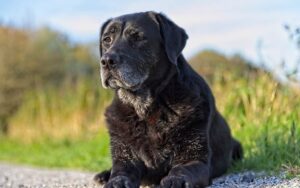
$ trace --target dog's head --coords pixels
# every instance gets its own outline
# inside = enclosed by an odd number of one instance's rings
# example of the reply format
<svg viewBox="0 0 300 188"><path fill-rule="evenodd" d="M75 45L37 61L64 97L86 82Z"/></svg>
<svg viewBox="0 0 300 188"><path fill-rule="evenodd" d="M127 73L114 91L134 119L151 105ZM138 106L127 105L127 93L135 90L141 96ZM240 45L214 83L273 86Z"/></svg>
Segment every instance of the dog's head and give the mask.
<svg viewBox="0 0 300 188"><path fill-rule="evenodd" d="M181 53L185 45L187 38L185 31L163 15L153 12L144 12L140 13L130 14L111 19L105 22L101 28L100 39L100 51L101 79L103 87L106 88L118 89L120 88L132 91L136 91L145 85L145 82L155 78L157 80L160 74L164 74L165 69L171 66L176 68L177 64L177 58Z"/></svg>

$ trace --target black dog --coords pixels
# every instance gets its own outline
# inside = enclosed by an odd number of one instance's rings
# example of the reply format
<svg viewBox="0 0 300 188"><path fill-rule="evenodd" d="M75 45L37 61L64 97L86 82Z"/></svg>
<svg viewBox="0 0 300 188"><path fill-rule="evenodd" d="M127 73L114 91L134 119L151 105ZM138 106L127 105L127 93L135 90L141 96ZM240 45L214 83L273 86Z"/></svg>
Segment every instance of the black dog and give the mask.
<svg viewBox="0 0 300 188"><path fill-rule="evenodd" d="M111 19L104 23L101 30L100 42L101 68L101 79L104 87L114 89L115 97L112 103L107 109L105 114L107 120L111 143L112 169L101 173L95 176L95 180L101 183L105 183L105 188L126 188L137 187L141 185L158 185L163 188L174 187L204 187L210 184L212 178L219 176L224 173L234 159L240 159L242 155L242 146L232 138L227 124L216 108L213 96L210 89L206 83L189 65L181 53L186 43L187 37L185 31L163 15L153 12L145 12L126 15Z"/></svg>

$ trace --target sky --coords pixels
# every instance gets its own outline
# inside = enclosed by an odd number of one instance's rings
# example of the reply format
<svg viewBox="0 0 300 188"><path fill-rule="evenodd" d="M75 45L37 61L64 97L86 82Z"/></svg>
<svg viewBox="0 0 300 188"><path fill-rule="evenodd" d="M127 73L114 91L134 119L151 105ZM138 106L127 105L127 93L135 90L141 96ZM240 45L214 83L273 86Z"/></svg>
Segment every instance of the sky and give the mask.
<svg viewBox="0 0 300 188"><path fill-rule="evenodd" d="M98 41L99 29L102 23L109 18L128 13L138 12L152 10L164 13L180 26L184 28L189 36L189 39L183 53L189 58L201 50L206 49L213 49L225 54L230 55L237 53L241 54L253 62L259 62L261 59L258 52L258 45L260 45L260 51L263 55L264 60L276 69L283 59L291 66L299 57L299 52L293 44L289 40L288 34L284 29L283 25L288 24L293 27L300 26L300 0L208 0L141 0L137 1L125 0L53 0L49 1L45 0L28 0L24 1L10 0L0 0L0 21L4 23L9 23L20 27L29 24L34 27L49 26L66 34L75 42L87 42Z"/></svg>

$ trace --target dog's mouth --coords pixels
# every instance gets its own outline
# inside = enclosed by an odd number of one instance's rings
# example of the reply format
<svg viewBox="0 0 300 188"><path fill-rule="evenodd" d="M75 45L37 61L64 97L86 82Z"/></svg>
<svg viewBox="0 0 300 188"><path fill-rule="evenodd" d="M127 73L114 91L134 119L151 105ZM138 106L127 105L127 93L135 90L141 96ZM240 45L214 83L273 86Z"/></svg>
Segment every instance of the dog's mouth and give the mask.
<svg viewBox="0 0 300 188"><path fill-rule="evenodd" d="M116 78L111 75L107 77L104 81L104 83L103 83L105 88L108 88L116 90L121 89L123 89L131 91L136 91L141 88L141 83L138 83L134 85L130 85L128 84L124 81L120 79Z"/></svg>
<svg viewBox="0 0 300 188"><path fill-rule="evenodd" d="M101 69L101 78L102 86L105 88L116 90L121 88L130 91L136 91L142 88L144 84L144 83L148 77L148 73L142 73L131 71L126 71L126 69L122 71L118 70L109 70Z"/></svg>

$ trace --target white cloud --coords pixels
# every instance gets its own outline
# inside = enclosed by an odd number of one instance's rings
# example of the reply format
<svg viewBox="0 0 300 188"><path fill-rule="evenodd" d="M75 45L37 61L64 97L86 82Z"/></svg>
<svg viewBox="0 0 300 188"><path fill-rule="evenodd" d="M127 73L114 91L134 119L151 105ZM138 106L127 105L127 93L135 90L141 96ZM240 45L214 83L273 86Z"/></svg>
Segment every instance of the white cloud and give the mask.
<svg viewBox="0 0 300 188"><path fill-rule="evenodd" d="M103 21L103 20L95 18L91 16L82 16L78 15L80 16L64 17L59 17L61 18L55 17L50 19L49 22L51 25L69 34L76 39L77 38L82 38L86 40L92 39L97 37L99 32L99 29Z"/></svg>

